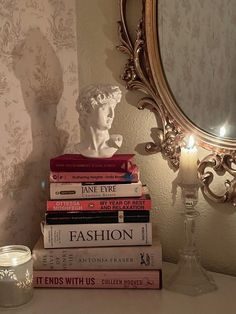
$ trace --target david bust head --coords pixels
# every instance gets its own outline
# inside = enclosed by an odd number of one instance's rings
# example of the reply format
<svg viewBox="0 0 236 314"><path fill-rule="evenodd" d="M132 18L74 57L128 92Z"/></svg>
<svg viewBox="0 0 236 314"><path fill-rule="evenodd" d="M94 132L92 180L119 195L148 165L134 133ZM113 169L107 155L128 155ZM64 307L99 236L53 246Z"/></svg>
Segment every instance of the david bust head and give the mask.
<svg viewBox="0 0 236 314"><path fill-rule="evenodd" d="M111 85L90 85L81 91L76 104L76 108L79 114L79 121L81 129L81 141L77 146L79 153L88 157L111 157L121 145L123 139L121 135L110 135L109 131L112 125L114 118L114 113L116 105L121 101L121 92L119 87Z"/></svg>

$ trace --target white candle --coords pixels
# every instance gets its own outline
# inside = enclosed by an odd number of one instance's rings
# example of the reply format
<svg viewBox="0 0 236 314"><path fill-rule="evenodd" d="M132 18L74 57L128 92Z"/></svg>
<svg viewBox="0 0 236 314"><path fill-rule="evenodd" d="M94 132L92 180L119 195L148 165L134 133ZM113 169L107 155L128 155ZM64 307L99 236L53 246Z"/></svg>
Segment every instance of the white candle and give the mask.
<svg viewBox="0 0 236 314"><path fill-rule="evenodd" d="M14 307L23 304L27 302L32 298L33 292L32 278L33 272L33 264L30 249L24 246L18 245L14 245L10 246L0 247L0 307Z"/></svg>
<svg viewBox="0 0 236 314"><path fill-rule="evenodd" d="M183 185L195 185L198 183L197 166L198 155L196 146L194 146L194 139L191 135L189 138L188 144L187 146L182 148L181 150L180 163L180 173Z"/></svg>

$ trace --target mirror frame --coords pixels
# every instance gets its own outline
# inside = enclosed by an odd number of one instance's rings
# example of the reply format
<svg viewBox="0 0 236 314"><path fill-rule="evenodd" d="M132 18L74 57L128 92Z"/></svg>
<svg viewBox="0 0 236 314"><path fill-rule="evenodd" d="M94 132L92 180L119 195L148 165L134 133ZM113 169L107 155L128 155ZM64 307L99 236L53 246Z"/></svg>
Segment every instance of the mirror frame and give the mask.
<svg viewBox="0 0 236 314"><path fill-rule="evenodd" d="M148 108L155 113L159 122L155 142L146 143L145 149L149 153L154 153L161 152L168 161L170 166L177 170L179 166L179 160L181 149L185 137L192 133L195 137L198 145L212 152L199 163L199 177L202 184L201 188L204 195L210 199L217 202L231 202L236 206L236 169L234 168L236 161L236 140L218 137L203 130L190 121L182 111L176 102L168 85L162 63L161 58L158 37L158 26L157 22L158 14L158 0L142 0L142 15L138 24L135 41L132 43L127 24L127 0L120 0L120 7L119 36L121 44L116 48L122 52L128 54L128 61L125 66L124 73L122 78L126 83L126 88L132 90L140 90L148 96L141 98L138 104L138 109ZM225 192L221 195L217 195L211 190L210 185L215 177L214 175L221 175L227 172L233 176L233 181L227 180L224 182ZM214 172L208 171L209 166Z"/></svg>

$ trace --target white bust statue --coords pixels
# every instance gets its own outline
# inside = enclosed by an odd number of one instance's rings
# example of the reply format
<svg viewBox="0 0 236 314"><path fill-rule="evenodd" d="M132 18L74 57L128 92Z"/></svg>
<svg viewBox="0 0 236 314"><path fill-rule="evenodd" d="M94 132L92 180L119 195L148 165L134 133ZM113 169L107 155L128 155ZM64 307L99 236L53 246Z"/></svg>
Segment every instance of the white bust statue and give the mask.
<svg viewBox="0 0 236 314"><path fill-rule="evenodd" d="M97 158L107 158L112 156L118 150L122 143L123 137L117 134L109 135L109 131L112 125L114 117L114 111L117 104L121 99L121 92L119 87L110 85L90 85L81 91L76 103L76 108L79 114L79 119L81 130L81 142L76 147L82 156Z"/></svg>

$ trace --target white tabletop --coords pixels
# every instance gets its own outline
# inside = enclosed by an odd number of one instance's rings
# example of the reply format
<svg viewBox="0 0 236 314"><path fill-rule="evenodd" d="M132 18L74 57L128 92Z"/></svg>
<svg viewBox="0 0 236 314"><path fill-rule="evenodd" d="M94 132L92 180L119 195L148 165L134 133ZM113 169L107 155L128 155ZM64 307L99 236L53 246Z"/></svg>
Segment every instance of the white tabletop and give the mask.
<svg viewBox="0 0 236 314"><path fill-rule="evenodd" d="M35 289L33 299L26 305L13 309L1 309L0 311L11 314L77 314L164 314L236 314L236 277L227 276L222 274L212 273L218 288L216 291L195 297L192 297L168 291L164 289L160 290L107 290L99 289L95 290L91 289ZM173 265L164 263L164 277L173 270Z"/></svg>

